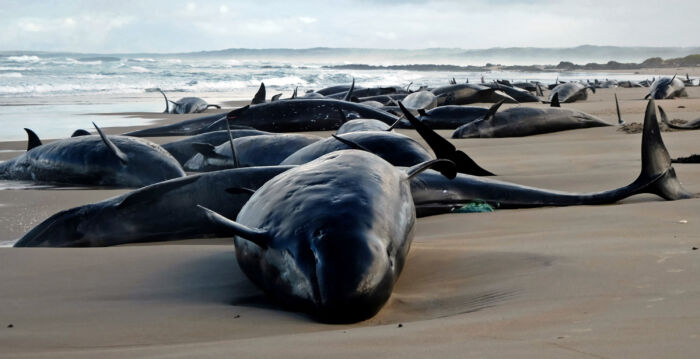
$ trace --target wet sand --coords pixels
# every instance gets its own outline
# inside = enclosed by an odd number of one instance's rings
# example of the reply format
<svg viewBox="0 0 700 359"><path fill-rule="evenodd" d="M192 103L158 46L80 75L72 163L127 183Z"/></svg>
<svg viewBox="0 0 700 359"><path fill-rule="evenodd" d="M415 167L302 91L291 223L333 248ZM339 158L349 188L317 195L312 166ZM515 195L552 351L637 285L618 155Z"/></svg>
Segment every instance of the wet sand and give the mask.
<svg viewBox="0 0 700 359"><path fill-rule="evenodd" d="M549 358L624 357L647 358L695 356L700 330L700 249L699 199L667 202L651 195L639 195L613 205L511 210L472 214L449 214L419 219L407 264L389 302L374 319L352 325L321 325L300 314L283 311L267 300L239 271L230 239L198 240L107 248L79 249L0 248L0 346L3 357L272 357L305 358L318 356L410 358L439 357ZM451 140L501 179L534 186L571 191L600 191L632 182L639 172L641 134L627 134L612 126L519 138ZM122 194L126 189L0 190L0 241L14 240L56 211ZM619 95L625 121L641 123L647 89L600 89L586 101L562 105L597 115L613 124L616 120L613 92ZM691 87L688 98L658 101L673 118L689 120L700 116L700 87ZM696 131L662 133L672 158L700 152ZM700 165L676 164L677 175L689 191L700 193ZM0 143L0 150L24 150L25 142ZM162 123L183 120L184 116L166 115ZM2 160L21 153L0 152ZM110 128L108 133L120 133L132 129ZM417 139L413 130L400 131ZM133 114L161 118L163 114ZM160 144L173 138L153 138ZM452 131L439 131L447 137Z"/></svg>

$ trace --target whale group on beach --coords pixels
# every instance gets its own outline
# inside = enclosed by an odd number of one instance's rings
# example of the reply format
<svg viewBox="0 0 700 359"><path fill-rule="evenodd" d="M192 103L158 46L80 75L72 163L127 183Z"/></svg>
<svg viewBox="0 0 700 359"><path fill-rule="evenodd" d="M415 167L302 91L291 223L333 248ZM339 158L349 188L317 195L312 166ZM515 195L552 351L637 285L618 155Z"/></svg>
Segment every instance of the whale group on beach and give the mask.
<svg viewBox="0 0 700 359"><path fill-rule="evenodd" d="M668 201L694 197L680 183L660 134L655 100L687 95L684 82L675 77L655 79L650 85L649 99L642 121L641 170L634 182L596 193L570 193L521 185L493 178L488 163L472 158L435 130L453 130L452 139L526 136L585 128L617 125L563 105L587 99L587 92L599 88L644 86L636 82L557 82L553 87L537 82L459 83L454 79L436 88L403 86L361 87L354 82L299 94L296 88L289 98L277 93L268 100L266 87L262 83L249 105L224 111L206 110L218 106L190 96L173 103L165 97L168 114L214 112L176 123L137 130L120 135L106 135L95 125L97 135L77 131L74 136L45 144L28 128L28 152L0 164L0 179L96 186L134 188L131 192L109 199L61 211L34 227L13 245L17 247L92 247L209 237L233 237L237 262L247 277L284 308L305 312L321 322L350 323L372 318L387 302L407 259L418 217L459 212L470 204L481 203L490 209L609 204L640 193L652 193ZM697 120L683 125L671 124L659 105L661 121L674 129L698 129ZM146 137L188 136L158 145ZM405 131L416 131L422 141L409 137ZM623 124L616 96L619 124ZM331 131L310 134L306 131ZM475 103L491 104L482 108Z"/></svg>

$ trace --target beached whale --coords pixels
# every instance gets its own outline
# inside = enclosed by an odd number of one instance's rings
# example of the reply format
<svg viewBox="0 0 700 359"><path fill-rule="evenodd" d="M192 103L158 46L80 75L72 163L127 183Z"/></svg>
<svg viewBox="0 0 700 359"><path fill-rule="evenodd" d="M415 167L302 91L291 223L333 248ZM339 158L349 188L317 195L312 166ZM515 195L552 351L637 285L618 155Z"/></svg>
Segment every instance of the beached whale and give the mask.
<svg viewBox="0 0 700 359"><path fill-rule="evenodd" d="M256 189L275 176L292 167L274 166L272 167L238 168L201 174L178 178L150 185L122 195L99 202L73 208L56 213L32 229L13 245L17 247L100 247L134 243L224 236L223 232L210 225L208 219L195 205L200 204L229 217L234 218Z"/></svg>
<svg viewBox="0 0 700 359"><path fill-rule="evenodd" d="M214 131L192 136L176 141L175 141L160 145L182 164L186 162L198 153L197 149L192 145L193 143L208 144L215 147L225 142L229 141L230 138L234 139L249 136L266 135L271 133L263 131L243 129L244 130L231 130L231 134L230 137L227 130Z"/></svg>
<svg viewBox="0 0 700 359"><path fill-rule="evenodd" d="M291 154L279 164L284 165L298 165L307 163L331 152L348 149L363 149L376 155L396 166L412 166L435 158L419 143L411 138L402 134L388 131L359 131L336 135L316 142L302 148Z"/></svg>
<svg viewBox="0 0 700 359"><path fill-rule="evenodd" d="M354 132L371 131L392 131L393 127L381 121L372 119L354 119L346 122L336 131L336 135ZM398 120L395 124L399 124Z"/></svg>
<svg viewBox="0 0 700 359"><path fill-rule="evenodd" d="M517 103L517 101L508 95L499 90L486 87L486 86L474 84L453 84L436 88L432 90L433 94L438 97L438 106L449 105L462 105L480 102L494 103L502 100L509 103Z"/></svg>
<svg viewBox="0 0 700 359"><path fill-rule="evenodd" d="M408 95L402 100L401 100L405 107L412 110L428 110L432 109L436 107L438 103L438 97L429 91L418 91L420 92L415 92Z"/></svg>
<svg viewBox="0 0 700 359"><path fill-rule="evenodd" d="M692 120L686 123L682 124L674 124L668 120L668 118L665 112L661 106L658 106L661 118L663 123L669 127L674 129L685 130L691 130L700 129L700 118Z"/></svg>
<svg viewBox="0 0 700 359"><path fill-rule="evenodd" d="M428 111L418 111L420 115L419 120L432 129L454 129L465 124L484 117L488 113L489 109L483 107L473 106L466 106L449 105L445 106L441 106Z"/></svg>
<svg viewBox="0 0 700 359"><path fill-rule="evenodd" d="M130 132L124 133L125 136L140 137L155 137L178 136L192 136L204 133L222 130L226 128L223 123L226 117L226 113L219 113L182 121L177 123L138 130ZM231 126L234 129L238 129L241 127Z"/></svg>
<svg viewBox="0 0 700 359"><path fill-rule="evenodd" d="M360 118L374 119L382 121L391 126L398 118L385 112L372 107L341 100L327 99L303 99L299 98L294 100L274 102L244 107L229 112L227 116L230 126L246 126L265 131L278 132L290 132L336 130L342 125L349 115L354 113Z"/></svg>
<svg viewBox="0 0 700 359"><path fill-rule="evenodd" d="M33 147L19 157L0 163L0 179L100 186L129 187L139 187L186 175L181 166L169 153L155 143L137 138L122 136L107 136L95 125L99 135L89 135L73 137Z"/></svg>
<svg viewBox="0 0 700 359"><path fill-rule="evenodd" d="M195 113L203 112L210 107L213 107L218 109L222 108L218 105L209 104L204 100L200 98L196 97L186 97L182 98L175 102L169 100L165 94L162 90L158 89L165 99L166 107L164 113L182 114ZM170 110L169 103L172 103L173 107Z"/></svg>
<svg viewBox="0 0 700 359"><path fill-rule="evenodd" d="M365 151L344 150L331 153L282 173L261 186L240 211L235 221L206 209L215 225L228 228L234 239L239 266L250 280L287 308L304 311L323 322L342 323L357 322L374 316L387 301L401 272L412 241L415 213L409 183L411 177L438 161L423 163L404 172L379 157Z"/></svg>
<svg viewBox="0 0 700 359"><path fill-rule="evenodd" d="M587 89L589 89L595 94L595 88L591 86L587 86L581 83L575 82L569 82L558 85L551 90L550 94L548 99L551 103L555 95L558 96L558 101L561 103L569 103L574 102L580 100L586 100L588 95L587 94Z"/></svg>
<svg viewBox="0 0 700 359"><path fill-rule="evenodd" d="M651 193L668 200L687 199L695 196L683 188L677 177L669 155L661 137L653 100L647 106L644 119L641 149L642 169L637 179L627 186L603 192L580 194L534 188L486 178L467 176L459 174L454 180L444 181L439 174L427 171L411 182L412 190L416 207L421 209L423 215L446 213L472 201L484 201L497 208L518 208L548 206L586 205L612 203L636 194Z"/></svg>
<svg viewBox="0 0 700 359"><path fill-rule="evenodd" d="M457 128L452 134L452 138L484 138L507 137L519 137L574 129L607 126L612 125L596 117L576 110L554 107L542 108L514 107L503 111L497 112L476 121L471 122Z"/></svg>
<svg viewBox="0 0 700 359"><path fill-rule="evenodd" d="M201 172L206 172L224 169L242 167L272 166L279 164L292 154L322 139L318 136L301 134L270 134L268 135L261 135L241 137L232 140L232 143L226 142L216 146L198 143L193 144L198 153L186 162L183 167L186 171Z"/></svg>
<svg viewBox="0 0 700 359"><path fill-rule="evenodd" d="M482 84L484 86L495 89L501 91L514 99L519 103L528 102L541 102L542 100L536 96L532 95L531 93L526 90L516 87L506 85L495 82L497 83L492 83Z"/></svg>
<svg viewBox="0 0 700 359"><path fill-rule="evenodd" d="M685 89L685 84L679 79L675 75L671 78L665 77L657 79L651 84L649 92L645 97L645 99L649 98L656 99L668 99L676 97L688 97L687 93Z"/></svg>

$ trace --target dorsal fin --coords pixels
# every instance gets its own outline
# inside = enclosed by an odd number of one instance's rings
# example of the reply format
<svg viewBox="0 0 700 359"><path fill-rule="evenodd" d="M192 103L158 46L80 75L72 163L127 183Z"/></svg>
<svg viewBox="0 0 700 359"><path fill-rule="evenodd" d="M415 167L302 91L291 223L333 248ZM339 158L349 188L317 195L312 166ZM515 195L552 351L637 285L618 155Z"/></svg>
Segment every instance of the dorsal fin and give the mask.
<svg viewBox="0 0 700 359"><path fill-rule="evenodd" d="M215 151L216 147L211 144L207 143L194 142L189 145L200 154L207 158L225 159L229 159L228 157L218 153Z"/></svg>
<svg viewBox="0 0 700 359"><path fill-rule="evenodd" d="M102 131L93 121L93 125L102 139L105 144L112 153L119 159L121 163L125 165L128 163L128 159L127 155L122 152Z"/></svg>
<svg viewBox="0 0 700 359"><path fill-rule="evenodd" d="M258 90L254 96L251 102L251 104L255 105L256 104L261 104L265 102L266 95L266 91L265 86L263 82L262 81Z"/></svg>
<svg viewBox="0 0 700 359"><path fill-rule="evenodd" d="M553 107L561 107L560 105L558 92L555 92L552 97L551 104L550 106Z"/></svg>
<svg viewBox="0 0 700 359"><path fill-rule="evenodd" d="M445 176L450 179L455 178L457 173L455 163L449 160L445 159L435 159L418 164L411 167L406 171L408 181L413 178L413 177L426 170L433 167L440 167L440 172Z"/></svg>
<svg viewBox="0 0 700 359"><path fill-rule="evenodd" d="M537 83L536 86L536 95L540 97L541 97L545 96L543 95L543 91L539 83Z"/></svg>
<svg viewBox="0 0 700 359"><path fill-rule="evenodd" d="M493 175L494 174L482 168L465 153L456 149L456 147L425 124L416 118L405 108L401 102L397 102L404 115L420 135L428 144L438 158L451 160L456 164L458 172L468 174L483 176Z"/></svg>
<svg viewBox="0 0 700 359"><path fill-rule="evenodd" d="M159 88L158 89L158 90L163 96L165 100L166 106L166 108L164 112L162 113L168 113L170 112L169 107L169 101L165 93Z"/></svg>
<svg viewBox="0 0 700 359"><path fill-rule="evenodd" d="M350 88L346 94L343 100L345 101L349 101L351 100L355 85L355 78L353 77L352 83Z"/></svg>
<svg viewBox="0 0 700 359"><path fill-rule="evenodd" d="M371 153L373 151L371 151L365 147L357 143L341 137L337 135L333 134L332 137L344 144L354 149L366 151Z"/></svg>
<svg viewBox="0 0 700 359"><path fill-rule="evenodd" d="M27 150L28 151L34 148L42 145L42 143L38 136L31 129L25 128L24 129L28 135Z"/></svg>
<svg viewBox="0 0 700 359"><path fill-rule="evenodd" d="M272 237L264 229L252 228L231 220L207 208L200 205L196 205L203 210L204 210L209 220L229 230L231 234L233 234L243 238L263 248L267 248L272 241Z"/></svg>
<svg viewBox="0 0 700 359"><path fill-rule="evenodd" d="M292 99L296 99L298 95L298 87L299 86L295 87L294 91L291 97Z"/></svg>
<svg viewBox="0 0 700 359"><path fill-rule="evenodd" d="M496 113L500 107L505 101L506 100L500 100L492 105L487 112L484 117L484 121L486 121L494 117Z"/></svg>
<svg viewBox="0 0 700 359"><path fill-rule="evenodd" d="M271 99L271 102L279 100L282 95L282 93L278 93L280 94L273 95Z"/></svg>
<svg viewBox="0 0 700 359"><path fill-rule="evenodd" d="M117 209L122 209L134 204L145 204L159 200L166 193L197 181L201 176L196 175L194 176L189 176L163 182L140 189L132 192L118 203L116 206Z"/></svg>
<svg viewBox="0 0 700 359"><path fill-rule="evenodd" d="M71 137L76 137L89 135L91 134L87 131L82 129L77 129L72 133Z"/></svg>
<svg viewBox="0 0 700 359"><path fill-rule="evenodd" d="M413 83L413 81L411 81L406 87L406 91L409 92L410 92L410 88Z"/></svg>
<svg viewBox="0 0 700 359"><path fill-rule="evenodd" d="M616 109L618 120L618 124L622 125L624 122L621 116L621 113L618 98L615 92L614 96L615 100Z"/></svg>
<svg viewBox="0 0 700 359"><path fill-rule="evenodd" d="M257 192L253 189L252 189L245 187L231 187L233 188L228 188L225 190L227 193L234 194L246 194L251 195Z"/></svg>
<svg viewBox="0 0 700 359"><path fill-rule="evenodd" d="M670 82L672 83L675 78L676 78L677 74L673 74L675 75L671 78Z"/></svg>
<svg viewBox="0 0 700 359"><path fill-rule="evenodd" d="M427 113L424 108L420 108L422 109L418 109L417 112L418 112L420 116L427 116Z"/></svg>
<svg viewBox="0 0 700 359"><path fill-rule="evenodd" d="M231 149L232 155L233 165L234 169L239 167L239 160L235 148L231 131L230 126L228 122L228 120L224 121L226 125L226 129L228 134L230 147Z"/></svg>

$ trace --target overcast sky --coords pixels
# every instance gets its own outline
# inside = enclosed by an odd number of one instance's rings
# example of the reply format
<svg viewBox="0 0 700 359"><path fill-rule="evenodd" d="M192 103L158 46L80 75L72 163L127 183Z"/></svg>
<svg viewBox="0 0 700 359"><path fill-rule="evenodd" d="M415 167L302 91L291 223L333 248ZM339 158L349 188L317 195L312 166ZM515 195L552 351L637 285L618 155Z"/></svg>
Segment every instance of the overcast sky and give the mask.
<svg viewBox="0 0 700 359"><path fill-rule="evenodd" d="M31 1L0 0L0 50L35 50L115 53L120 52L183 52L232 48L281 48L338 47L404 48L455 47L470 49L519 46L552 47L570 47L584 44L630 46L700 46L700 0L616 0L612 1L572 0L547 1L543 0L441 0L273 1L259 0L255 1L91 0Z"/></svg>

